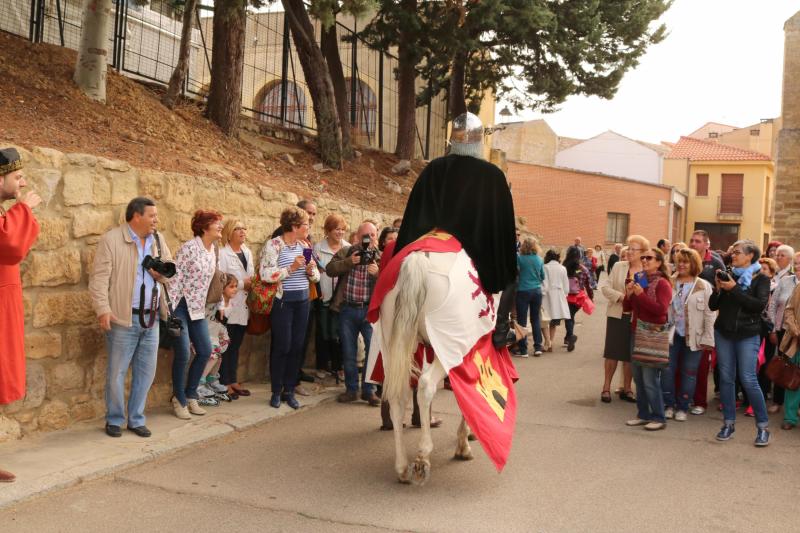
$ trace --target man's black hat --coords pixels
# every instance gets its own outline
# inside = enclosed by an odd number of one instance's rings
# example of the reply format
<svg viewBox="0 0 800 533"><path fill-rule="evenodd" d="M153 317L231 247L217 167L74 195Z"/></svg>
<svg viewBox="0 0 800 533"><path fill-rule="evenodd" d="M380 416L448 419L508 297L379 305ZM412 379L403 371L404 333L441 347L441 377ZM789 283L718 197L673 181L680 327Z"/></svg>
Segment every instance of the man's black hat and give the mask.
<svg viewBox="0 0 800 533"><path fill-rule="evenodd" d="M5 148L0 150L0 177L20 169L23 167L21 158L19 152L14 148Z"/></svg>

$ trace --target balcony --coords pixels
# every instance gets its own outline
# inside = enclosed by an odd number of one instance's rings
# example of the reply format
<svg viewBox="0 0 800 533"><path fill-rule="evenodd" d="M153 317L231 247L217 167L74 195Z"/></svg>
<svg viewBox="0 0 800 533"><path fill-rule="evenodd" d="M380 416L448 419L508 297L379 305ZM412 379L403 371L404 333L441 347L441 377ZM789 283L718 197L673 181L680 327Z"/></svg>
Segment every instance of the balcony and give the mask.
<svg viewBox="0 0 800 533"><path fill-rule="evenodd" d="M744 198L741 196L718 196L718 219L723 220L743 220L743 208Z"/></svg>

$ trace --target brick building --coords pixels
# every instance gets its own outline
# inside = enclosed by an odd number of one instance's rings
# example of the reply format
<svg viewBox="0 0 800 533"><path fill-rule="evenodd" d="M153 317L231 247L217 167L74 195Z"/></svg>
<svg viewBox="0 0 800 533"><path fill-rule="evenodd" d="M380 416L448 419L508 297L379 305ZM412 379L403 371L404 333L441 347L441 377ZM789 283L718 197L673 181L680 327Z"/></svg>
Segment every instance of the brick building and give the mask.
<svg viewBox="0 0 800 533"><path fill-rule="evenodd" d="M541 237L544 246L562 246L571 244L576 236L581 236L586 247L600 244L607 250L616 242L623 242L628 234L643 234L655 244L659 238L682 238L678 230L683 226L685 197L668 186L594 173L546 166L509 162L507 176L512 188L516 215L525 218L527 228Z"/></svg>

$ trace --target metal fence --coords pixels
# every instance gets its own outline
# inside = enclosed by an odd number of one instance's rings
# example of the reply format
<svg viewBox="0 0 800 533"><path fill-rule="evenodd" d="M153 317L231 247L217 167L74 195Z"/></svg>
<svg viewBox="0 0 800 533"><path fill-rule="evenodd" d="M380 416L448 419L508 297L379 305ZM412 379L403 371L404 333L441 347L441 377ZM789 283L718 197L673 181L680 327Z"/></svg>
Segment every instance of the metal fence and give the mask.
<svg viewBox="0 0 800 533"><path fill-rule="evenodd" d="M251 117L271 123L314 131L316 127L310 93L283 12L273 9L247 12L242 95L242 111ZM356 20L337 21L336 26L340 55L346 81L353 140L358 145L393 151L397 138L397 82L394 75L398 59L389 53L372 50L354 36L358 29ZM109 38L110 46L109 64L123 74L167 84L178 58L183 18L164 0L151 0L148 6L139 6L127 0L114 0ZM0 29L39 42L78 49L81 35L82 0L0 0ZM212 28L213 10L200 6L194 16L188 76L183 90L186 95L202 98L206 96L210 81L213 35ZM417 138L416 155L427 159L444 154L446 143L446 100L437 98L417 110ZM317 39L321 27L315 22Z"/></svg>

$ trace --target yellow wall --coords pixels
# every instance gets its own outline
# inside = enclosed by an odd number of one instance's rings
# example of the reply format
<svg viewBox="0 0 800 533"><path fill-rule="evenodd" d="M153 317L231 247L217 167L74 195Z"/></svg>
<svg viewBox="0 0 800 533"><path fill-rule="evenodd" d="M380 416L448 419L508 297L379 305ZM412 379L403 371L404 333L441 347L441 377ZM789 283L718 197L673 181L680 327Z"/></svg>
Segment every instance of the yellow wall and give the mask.
<svg viewBox="0 0 800 533"><path fill-rule="evenodd" d="M688 195L688 185L687 178L689 170L689 161L686 159L663 159L663 169L662 184L675 187L681 193Z"/></svg>
<svg viewBox="0 0 800 533"><path fill-rule="evenodd" d="M772 162L691 162L690 170L686 227L688 235L693 229L695 222L740 224L739 238L747 238L762 244L764 234L771 234L771 221L765 221L767 202L772 192L767 189L774 189L774 168ZM733 220L729 217L721 219L718 215L718 198L721 194L721 174L744 174L743 202L743 211L741 220ZM709 174L708 197L696 196L696 174ZM668 160L671 165L677 162L685 164L685 160Z"/></svg>
<svg viewBox="0 0 800 533"><path fill-rule="evenodd" d="M722 144L733 146L747 150L759 152L773 157L775 153L775 147L777 130L774 126L774 122L765 122L756 124L742 128L720 135L717 140ZM758 130L759 135L753 135L750 130Z"/></svg>

